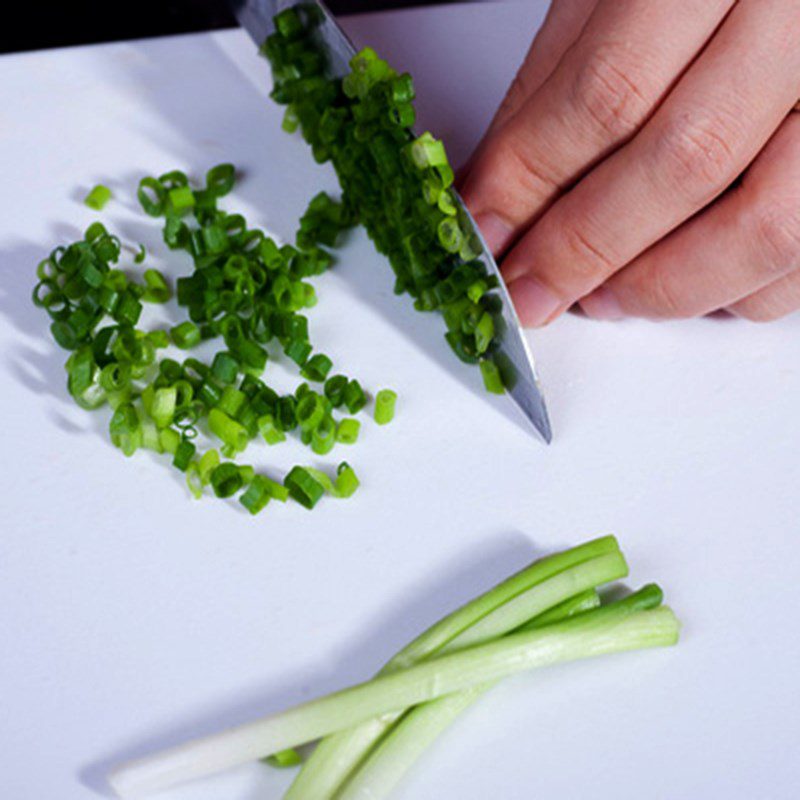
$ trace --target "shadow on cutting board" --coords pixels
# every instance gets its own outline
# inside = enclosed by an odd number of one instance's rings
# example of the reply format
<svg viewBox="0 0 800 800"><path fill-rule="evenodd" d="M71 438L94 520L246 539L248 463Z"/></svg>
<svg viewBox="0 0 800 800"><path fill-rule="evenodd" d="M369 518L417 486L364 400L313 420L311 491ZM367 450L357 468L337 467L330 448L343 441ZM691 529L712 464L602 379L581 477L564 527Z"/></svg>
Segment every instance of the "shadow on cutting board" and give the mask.
<svg viewBox="0 0 800 800"><path fill-rule="evenodd" d="M514 531L497 535L459 556L459 560L403 591L400 601L378 611L362 636L342 646L341 653L324 654L321 662L307 670L301 668L284 682L240 693L237 699L227 702L216 711L178 723L166 730L143 736L84 768L79 776L82 783L95 792L111 797L106 778L110 770L120 763L275 712L368 679L401 648L429 626L473 598L545 554L524 533ZM264 778L286 778L286 772L265 769Z"/></svg>

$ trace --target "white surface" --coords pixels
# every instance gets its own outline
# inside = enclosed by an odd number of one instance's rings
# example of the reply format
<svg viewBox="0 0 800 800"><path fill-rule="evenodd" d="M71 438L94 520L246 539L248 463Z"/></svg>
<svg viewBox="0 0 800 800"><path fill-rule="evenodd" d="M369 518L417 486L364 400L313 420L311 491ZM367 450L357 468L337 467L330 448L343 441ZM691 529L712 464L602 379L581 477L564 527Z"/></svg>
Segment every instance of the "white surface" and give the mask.
<svg viewBox="0 0 800 800"><path fill-rule="evenodd" d="M227 206L287 237L311 194L332 183L329 170L315 166L302 143L279 132L279 111L266 100L268 71L242 33L227 33L0 58L0 418L3 422L0 564L0 797L10 800L81 800L97 796L107 764L367 678L400 645L435 619L536 555L610 530L619 534L633 567L631 585L659 579L686 626L682 644L674 650L624 656L521 677L494 691L445 736L397 796L407 799L564 798L795 798L798 784L798 645L800 318L762 327L735 321L599 324L569 316L534 338L556 434L549 449L520 430L504 401L489 400L476 386L476 376L446 353L439 320L420 317L391 295L391 277L361 236L318 284L322 301L312 315L313 333L342 366L374 388L391 384L401 394L397 423L381 431L366 421L363 442L346 453L363 478L363 491L350 502L325 501L311 514L296 506L272 507L254 521L222 501L191 502L167 468L144 454L128 461L106 443L106 414L88 415L72 406L64 390L63 355L51 344L44 320L28 301L37 259L95 217L77 201L99 179L113 185L118 197L105 216L129 239L149 243L163 255L156 226L129 208L138 176L178 165L197 175L221 159L243 166L248 176ZM372 43L415 72L426 123L443 132L459 157L477 140L543 11L533 3L519 6L464 7L365 17L349 23L357 41ZM291 776L254 765L163 796L165 800L251 800L278 797ZM299 447L274 454L280 468L303 456ZM163 262L174 275L188 266L171 257Z"/></svg>

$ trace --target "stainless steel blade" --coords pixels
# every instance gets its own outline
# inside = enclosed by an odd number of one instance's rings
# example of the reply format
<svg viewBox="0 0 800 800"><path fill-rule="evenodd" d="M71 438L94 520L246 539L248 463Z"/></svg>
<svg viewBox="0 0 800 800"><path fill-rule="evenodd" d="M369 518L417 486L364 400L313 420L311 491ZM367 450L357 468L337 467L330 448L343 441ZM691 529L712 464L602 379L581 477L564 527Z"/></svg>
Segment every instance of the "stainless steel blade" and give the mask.
<svg viewBox="0 0 800 800"><path fill-rule="evenodd" d="M488 273L497 276L499 283L497 293L502 302L502 311L496 318L496 332L499 349L496 359L511 397L548 444L552 438L552 431L544 399L537 376L533 357L497 265L472 218L461 200L457 197L466 217L484 247L480 259ZM231 0L231 5L238 20L259 46L274 29L272 18L286 7L308 4L307 0ZM321 44L326 48L329 73L335 77L341 77L349 73L349 61L356 52L353 45L323 3L316 2L325 17L317 29Z"/></svg>

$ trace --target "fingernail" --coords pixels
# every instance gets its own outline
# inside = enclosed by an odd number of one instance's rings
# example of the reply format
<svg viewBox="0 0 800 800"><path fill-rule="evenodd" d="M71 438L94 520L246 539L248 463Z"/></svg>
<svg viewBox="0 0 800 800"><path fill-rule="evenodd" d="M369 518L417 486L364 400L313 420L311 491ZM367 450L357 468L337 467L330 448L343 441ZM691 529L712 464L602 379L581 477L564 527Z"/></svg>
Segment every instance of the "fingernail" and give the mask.
<svg viewBox="0 0 800 800"><path fill-rule="evenodd" d="M522 323L526 327L538 327L547 324L569 305L544 285L534 278L523 276L511 282L507 288Z"/></svg>
<svg viewBox="0 0 800 800"><path fill-rule="evenodd" d="M493 255L499 254L510 244L513 232L511 227L495 214L491 212L487 212L479 214L475 217L475 221L489 249Z"/></svg>
<svg viewBox="0 0 800 800"><path fill-rule="evenodd" d="M613 293L605 287L601 287L579 301L579 304L585 314L592 319L599 320L609 321L622 319L625 315L617 299Z"/></svg>

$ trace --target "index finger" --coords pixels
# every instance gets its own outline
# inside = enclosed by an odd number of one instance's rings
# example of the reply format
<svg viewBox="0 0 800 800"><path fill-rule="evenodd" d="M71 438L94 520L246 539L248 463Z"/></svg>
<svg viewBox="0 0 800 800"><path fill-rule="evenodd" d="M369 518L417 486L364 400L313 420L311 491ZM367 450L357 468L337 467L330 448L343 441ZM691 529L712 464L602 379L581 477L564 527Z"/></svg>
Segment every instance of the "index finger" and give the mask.
<svg viewBox="0 0 800 800"><path fill-rule="evenodd" d="M544 209L571 183L629 139L649 117L677 78L707 41L734 1L728 0L599 0L577 41L567 51L552 74L487 141L463 184L462 195L495 255L499 255L540 216Z"/></svg>

